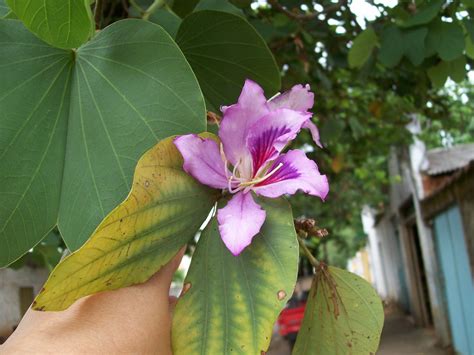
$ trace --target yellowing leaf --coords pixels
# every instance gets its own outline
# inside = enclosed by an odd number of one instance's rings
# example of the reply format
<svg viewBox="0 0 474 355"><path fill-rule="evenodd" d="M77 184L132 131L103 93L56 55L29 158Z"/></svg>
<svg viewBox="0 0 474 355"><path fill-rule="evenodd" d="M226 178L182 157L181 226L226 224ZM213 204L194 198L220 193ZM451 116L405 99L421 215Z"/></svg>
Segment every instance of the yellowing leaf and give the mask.
<svg viewBox="0 0 474 355"><path fill-rule="evenodd" d="M79 298L102 291L115 289L146 281L175 255L182 246L192 238L205 219L216 200L218 192L200 184L182 170L182 157L173 144L173 137L162 141L142 156L136 168L132 189L127 199L111 212L101 223L88 241L78 250L62 261L51 274L43 290L34 301L33 308L37 310L57 311L66 309Z"/></svg>
<svg viewBox="0 0 474 355"><path fill-rule="evenodd" d="M384 317L382 303L376 292L368 282L358 276L347 271L334 267L323 266L317 272L307 302L304 319L294 348L293 355L305 355L316 354L320 355L345 354L374 354L377 350L383 325Z"/></svg>

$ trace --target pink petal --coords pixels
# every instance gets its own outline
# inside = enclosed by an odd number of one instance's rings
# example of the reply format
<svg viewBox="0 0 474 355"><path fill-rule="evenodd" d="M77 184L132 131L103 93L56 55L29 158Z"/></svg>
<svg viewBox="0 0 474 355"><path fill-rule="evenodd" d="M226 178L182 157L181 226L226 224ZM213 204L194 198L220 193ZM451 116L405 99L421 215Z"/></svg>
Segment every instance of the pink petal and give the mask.
<svg viewBox="0 0 474 355"><path fill-rule="evenodd" d="M263 89L257 84L250 80L246 80L237 104L229 106L223 107L223 117L219 131L219 135L223 143L225 155L230 162L234 165L243 157L249 154L246 144L246 140L250 127L257 121L268 113L269 111Z"/></svg>
<svg viewBox="0 0 474 355"><path fill-rule="evenodd" d="M317 127L311 120L312 119L308 119L303 125L302 127L305 128L309 129L312 136L313 140L316 144L318 147L323 148L323 147L320 141L320 136L319 131Z"/></svg>
<svg viewBox="0 0 474 355"><path fill-rule="evenodd" d="M270 109L273 110L284 108L292 109L297 111L306 112L312 108L314 104L314 94L310 91L310 87L307 83L305 86L300 84L293 86L291 90L287 91L268 102ZM322 147L319 136L319 132L316 126L309 117L307 121L302 127L310 130L312 137L317 146Z"/></svg>
<svg viewBox="0 0 474 355"><path fill-rule="evenodd" d="M225 165L221 157L219 147L215 140L208 138L202 138L193 134L176 137L174 141L175 146L177 147L183 157L184 161L183 167L186 172L194 177L200 182L211 187L221 189L227 188L228 184L225 172Z"/></svg>
<svg viewBox="0 0 474 355"><path fill-rule="evenodd" d="M281 196L285 194L294 194L298 189L308 194L319 197L324 200L328 194L329 188L327 177L325 175L321 175L315 162L307 158L305 154L300 150L291 150L276 159L270 169L271 170L281 164L283 165L277 171L262 182L256 185L253 189L257 194L264 196L273 198Z"/></svg>
<svg viewBox="0 0 474 355"><path fill-rule="evenodd" d="M251 193L240 192L235 194L225 207L218 210L217 217L219 225L219 229L221 237L224 243L234 256L239 255L251 242L254 236L258 234L266 218L266 213L253 199Z"/></svg>
<svg viewBox="0 0 474 355"><path fill-rule="evenodd" d="M310 91L310 87L307 83L305 86L300 84L293 86L291 90L285 92L271 100L268 104L271 110L282 108L286 108L304 112L308 111L313 107L314 103L314 94Z"/></svg>
<svg viewBox="0 0 474 355"><path fill-rule="evenodd" d="M260 120L251 128L247 142L248 148L252 156L253 164L253 171L255 175L261 167L265 165L268 160L275 159L278 154L289 142L295 138L297 134L310 116L310 114L288 109L279 109L269 113Z"/></svg>

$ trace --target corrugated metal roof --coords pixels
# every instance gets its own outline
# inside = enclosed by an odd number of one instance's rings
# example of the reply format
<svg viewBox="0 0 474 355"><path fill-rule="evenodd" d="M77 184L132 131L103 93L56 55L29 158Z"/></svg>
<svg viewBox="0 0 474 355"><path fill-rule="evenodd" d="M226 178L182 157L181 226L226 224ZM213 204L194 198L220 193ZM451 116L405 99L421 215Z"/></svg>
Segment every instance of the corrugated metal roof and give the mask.
<svg viewBox="0 0 474 355"><path fill-rule="evenodd" d="M460 169L468 165L472 161L474 161L474 144L465 144L447 148L439 148L427 151L426 156L428 163L428 167L424 172L430 176L448 173Z"/></svg>

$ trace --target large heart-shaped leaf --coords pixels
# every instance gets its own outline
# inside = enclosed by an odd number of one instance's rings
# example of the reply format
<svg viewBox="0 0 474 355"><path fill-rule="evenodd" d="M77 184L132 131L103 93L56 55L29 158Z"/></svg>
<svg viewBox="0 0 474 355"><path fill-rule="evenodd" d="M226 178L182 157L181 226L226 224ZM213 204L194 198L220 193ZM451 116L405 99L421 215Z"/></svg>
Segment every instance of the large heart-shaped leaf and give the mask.
<svg viewBox="0 0 474 355"><path fill-rule="evenodd" d="M126 195L130 189L133 170L139 157L159 140L174 134L204 131L206 126L204 101L195 76L178 47L161 27L142 20L128 20L117 22L102 31L90 42L76 51L56 49L40 41L15 20L1 20L0 25L0 39L2 46L0 53L0 197L0 266L10 263L36 244L57 224L69 248L76 249L86 240L97 225Z"/></svg>
<svg viewBox="0 0 474 355"><path fill-rule="evenodd" d="M208 109L217 110L221 105L234 103L239 95L245 79L252 79L262 85L268 95L272 95L280 89L280 74L273 56L263 39L247 21L239 16L223 12L205 10L190 14L183 21L176 36L176 40L196 74L208 104Z"/></svg>
<svg viewBox="0 0 474 355"><path fill-rule="evenodd" d="M261 233L254 238L252 243L239 257L234 257L224 245L219 234L215 217L203 232L193 257L191 266L185 281L184 289L174 313L172 337L174 354L259 354L267 350L271 338L273 325L279 313L292 293L296 279L298 260L298 249L291 210L287 202L283 200L260 200L259 202L266 211L267 217Z"/></svg>
<svg viewBox="0 0 474 355"><path fill-rule="evenodd" d="M306 306L304 319L294 348L293 355L299 355L322 354L326 355L339 354L375 354L377 350L383 325L384 315L382 303L376 292L368 282L356 275L338 268L322 266L318 271L312 285Z"/></svg>
<svg viewBox="0 0 474 355"><path fill-rule="evenodd" d="M85 43L94 30L92 22L92 17L89 0L44 0L40 1L36 0L29 1L21 0L6 0L8 4L19 19L24 23L26 27L44 41L56 47L63 48L76 48Z"/></svg>
<svg viewBox="0 0 474 355"><path fill-rule="evenodd" d="M65 309L81 297L102 291L116 289L145 281L170 260L187 241L193 237L209 213L219 194L199 183L182 170L183 161L181 155L173 144L173 137L162 141L144 155L138 162L131 192L127 199L106 217L83 247L63 260L53 272L35 301L33 308L39 310L56 311Z"/></svg>

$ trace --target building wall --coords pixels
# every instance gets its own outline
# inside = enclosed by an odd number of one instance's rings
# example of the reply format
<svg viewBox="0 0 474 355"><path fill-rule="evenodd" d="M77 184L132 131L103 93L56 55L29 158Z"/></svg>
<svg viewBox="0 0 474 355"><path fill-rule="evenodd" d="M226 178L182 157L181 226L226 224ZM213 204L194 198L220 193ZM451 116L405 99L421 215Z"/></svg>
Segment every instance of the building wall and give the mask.
<svg viewBox="0 0 474 355"><path fill-rule="evenodd" d="M33 293L37 294L41 289L48 276L48 271L45 269L32 268L28 267L23 267L23 268L16 270L5 268L7 269L0 269L0 336L8 336L18 324L22 316L22 307L20 299L21 288L33 288Z"/></svg>

